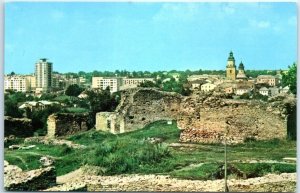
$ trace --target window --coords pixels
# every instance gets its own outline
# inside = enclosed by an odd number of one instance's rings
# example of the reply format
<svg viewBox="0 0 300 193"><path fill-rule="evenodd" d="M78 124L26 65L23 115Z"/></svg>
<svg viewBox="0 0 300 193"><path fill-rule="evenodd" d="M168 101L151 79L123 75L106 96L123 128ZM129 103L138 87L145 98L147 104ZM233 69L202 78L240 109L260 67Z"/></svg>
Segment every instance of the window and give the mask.
<svg viewBox="0 0 300 193"><path fill-rule="evenodd" d="M111 127L111 120L107 120L107 128L110 129Z"/></svg>

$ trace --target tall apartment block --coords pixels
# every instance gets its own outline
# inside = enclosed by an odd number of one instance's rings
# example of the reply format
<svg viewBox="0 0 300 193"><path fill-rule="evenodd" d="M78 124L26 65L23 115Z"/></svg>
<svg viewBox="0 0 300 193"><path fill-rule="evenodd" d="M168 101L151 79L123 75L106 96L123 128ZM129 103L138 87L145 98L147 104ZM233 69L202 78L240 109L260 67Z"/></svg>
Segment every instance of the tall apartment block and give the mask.
<svg viewBox="0 0 300 193"><path fill-rule="evenodd" d="M40 92L49 91L51 87L52 83L52 71L53 67L52 63L47 60L46 58L42 58L35 64L35 68L36 84L36 92Z"/></svg>

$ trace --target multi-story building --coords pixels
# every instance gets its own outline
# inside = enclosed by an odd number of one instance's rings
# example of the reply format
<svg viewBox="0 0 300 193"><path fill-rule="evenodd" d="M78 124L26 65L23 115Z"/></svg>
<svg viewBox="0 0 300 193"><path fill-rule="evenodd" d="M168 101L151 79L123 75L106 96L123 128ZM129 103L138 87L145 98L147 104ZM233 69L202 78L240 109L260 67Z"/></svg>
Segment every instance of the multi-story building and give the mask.
<svg viewBox="0 0 300 193"><path fill-rule="evenodd" d="M66 88L70 86L71 85L75 84L79 85L80 81L79 82L79 78L75 78L71 77L72 78L67 78L65 81L65 86Z"/></svg>
<svg viewBox="0 0 300 193"><path fill-rule="evenodd" d="M27 75L25 76L27 80L27 81L29 84L29 91L34 91L36 87L36 76L34 75Z"/></svg>
<svg viewBox="0 0 300 193"><path fill-rule="evenodd" d="M256 80L256 83L265 83L271 86L276 86L278 84L278 80L275 76L269 75L259 75Z"/></svg>
<svg viewBox="0 0 300 193"><path fill-rule="evenodd" d="M9 76L5 76L4 79L4 89L7 90L13 90L19 92L26 92L30 90L30 84L26 76L18 75L13 75Z"/></svg>
<svg viewBox="0 0 300 193"><path fill-rule="evenodd" d="M122 83L123 81L123 85L138 85L146 81L149 81L154 82L154 79L152 78L123 78L122 81L123 79Z"/></svg>
<svg viewBox="0 0 300 193"><path fill-rule="evenodd" d="M35 68L36 84L36 91L47 91L51 88L52 84L52 67L53 69L52 63L47 60L46 58L42 58L35 64Z"/></svg>
<svg viewBox="0 0 300 193"><path fill-rule="evenodd" d="M92 88L97 89L97 88L100 89L105 90L108 86L110 89L110 91L111 93L116 92L120 90L120 87L122 82L122 78L114 77L108 78L110 77L92 77Z"/></svg>

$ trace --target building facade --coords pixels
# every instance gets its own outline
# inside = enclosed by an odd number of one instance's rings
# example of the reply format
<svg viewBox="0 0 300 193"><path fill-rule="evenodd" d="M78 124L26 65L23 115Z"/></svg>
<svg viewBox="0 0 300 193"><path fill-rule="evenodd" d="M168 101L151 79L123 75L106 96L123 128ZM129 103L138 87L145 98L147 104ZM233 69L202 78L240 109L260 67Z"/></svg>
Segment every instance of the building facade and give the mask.
<svg viewBox="0 0 300 193"><path fill-rule="evenodd" d="M108 86L110 89L110 91L111 93L116 92L120 90L120 87L122 79L120 78L99 77L92 77L92 88L96 89L100 89L105 90Z"/></svg>
<svg viewBox="0 0 300 193"><path fill-rule="evenodd" d="M256 80L256 83L265 83L271 86L275 86L278 85L278 80L275 76L269 75L259 75Z"/></svg>
<svg viewBox="0 0 300 193"><path fill-rule="evenodd" d="M270 91L269 90L268 88L264 87L263 87L259 89L259 92L260 94L265 96L269 96Z"/></svg>
<svg viewBox="0 0 300 193"><path fill-rule="evenodd" d="M34 75L26 75L27 82L29 83L29 91L34 91L36 87L36 76Z"/></svg>
<svg viewBox="0 0 300 193"><path fill-rule="evenodd" d="M41 58L35 65L35 69L36 83L36 87L37 91L49 91L52 85L52 71L53 67L52 63L47 60L46 58Z"/></svg>
<svg viewBox="0 0 300 193"><path fill-rule="evenodd" d="M211 91L215 89L216 85L210 83L206 83L206 84L201 85L201 91L202 91L206 92Z"/></svg>
<svg viewBox="0 0 300 193"><path fill-rule="evenodd" d="M25 92L30 91L30 84L26 76L18 75L12 75L8 76L5 76L4 79L4 89L7 90L13 90L19 92Z"/></svg>

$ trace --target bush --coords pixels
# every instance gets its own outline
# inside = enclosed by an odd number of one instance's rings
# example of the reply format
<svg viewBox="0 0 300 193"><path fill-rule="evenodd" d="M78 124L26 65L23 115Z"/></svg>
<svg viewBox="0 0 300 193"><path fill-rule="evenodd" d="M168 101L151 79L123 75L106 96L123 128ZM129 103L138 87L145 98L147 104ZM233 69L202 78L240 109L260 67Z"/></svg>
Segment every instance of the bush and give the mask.
<svg viewBox="0 0 300 193"><path fill-rule="evenodd" d="M63 144L60 150L59 155L63 156L67 154L70 154L71 153L73 149L65 144Z"/></svg>
<svg viewBox="0 0 300 193"><path fill-rule="evenodd" d="M242 172L245 176L247 178L259 177L265 175L269 173L289 173L296 172L296 165L290 164L272 163L241 163L233 165Z"/></svg>
<svg viewBox="0 0 300 193"><path fill-rule="evenodd" d="M152 144L146 141L140 141L136 139L125 138L121 139L117 139L113 141L105 141L100 144L102 145L95 146L90 150L83 163L84 164L92 165L101 167L106 175L118 174L123 173L130 173L138 170L144 165L148 164L153 165L160 162L165 158L170 156L170 152L167 146L158 144Z"/></svg>

